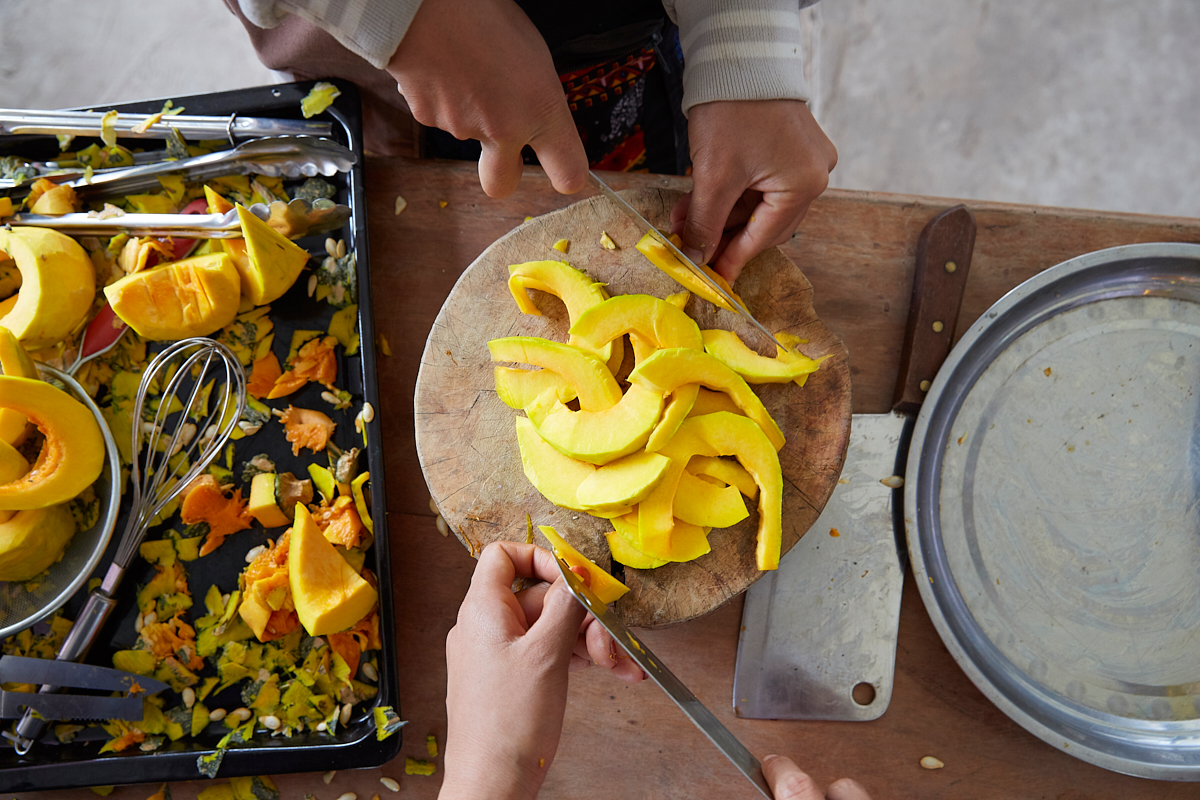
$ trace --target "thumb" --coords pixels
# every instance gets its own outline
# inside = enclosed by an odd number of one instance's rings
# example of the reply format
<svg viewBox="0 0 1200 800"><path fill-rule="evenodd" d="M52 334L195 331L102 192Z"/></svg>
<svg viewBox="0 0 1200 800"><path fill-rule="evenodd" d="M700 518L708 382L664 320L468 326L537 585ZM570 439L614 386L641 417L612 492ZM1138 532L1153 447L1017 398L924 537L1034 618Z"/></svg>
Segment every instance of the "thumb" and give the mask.
<svg viewBox="0 0 1200 800"><path fill-rule="evenodd" d="M565 664L569 661L578 637L579 629L587 613L585 608L571 595L561 576L546 592L541 613L526 635L526 638L534 640L548 651L552 658Z"/></svg>

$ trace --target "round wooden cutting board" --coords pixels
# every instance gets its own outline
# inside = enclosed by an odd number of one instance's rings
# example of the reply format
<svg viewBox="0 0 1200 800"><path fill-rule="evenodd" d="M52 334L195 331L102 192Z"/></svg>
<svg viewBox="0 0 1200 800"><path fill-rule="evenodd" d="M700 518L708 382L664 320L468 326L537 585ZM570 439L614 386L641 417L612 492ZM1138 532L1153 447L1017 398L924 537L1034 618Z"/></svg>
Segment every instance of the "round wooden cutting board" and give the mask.
<svg viewBox="0 0 1200 800"><path fill-rule="evenodd" d="M514 420L520 414L497 398L487 341L501 336L536 336L566 342L568 325L565 308L556 297L537 291L531 293L543 316L521 314L507 287L509 264L560 258L605 284L610 295L644 293L664 297L683 288L648 262L634 247L641 234L613 203L598 196L528 221L494 243L462 274L435 320L424 351L415 394L416 445L421 466L439 512L473 556L492 540L526 541L526 514L531 515L538 545L549 546L535 526L550 525L588 557L607 569L612 567L604 534L613 530L608 521L552 505L536 491L523 474ZM771 332L788 331L809 340L800 350L810 357L830 356L802 388L793 383L753 386L788 440L779 454L784 478L782 553L789 551L816 519L839 478L849 435L851 414L850 373L845 345L815 316L812 287L796 265L774 248L750 262L734 286L752 312ZM764 573L755 568L756 503L746 503L752 514L735 527L710 532L711 552L693 562L668 564L655 570L622 569L629 592L614 606L628 625L654 628L708 614L747 588ZM729 328L760 353L774 356L775 348L749 322L694 296L685 308L702 329ZM678 192L648 188L621 194L653 224L666 229ZM571 242L566 256L551 247L564 237ZM608 251L600 243L605 232L619 247ZM627 345L625 374L633 360Z"/></svg>

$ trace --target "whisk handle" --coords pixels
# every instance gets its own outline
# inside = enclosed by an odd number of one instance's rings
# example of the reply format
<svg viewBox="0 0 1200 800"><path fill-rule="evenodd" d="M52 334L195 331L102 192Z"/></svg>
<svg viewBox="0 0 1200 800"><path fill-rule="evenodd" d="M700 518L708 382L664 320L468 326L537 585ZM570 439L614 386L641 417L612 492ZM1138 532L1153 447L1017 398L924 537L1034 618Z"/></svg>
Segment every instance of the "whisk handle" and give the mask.
<svg viewBox="0 0 1200 800"><path fill-rule="evenodd" d="M92 592L60 649L57 660L77 662L84 658L116 604L117 600L100 589ZM34 715L27 710L15 727L15 748L18 754L25 754L46 729L47 721ZM58 686L44 685L39 688L39 693L54 693L60 690Z"/></svg>

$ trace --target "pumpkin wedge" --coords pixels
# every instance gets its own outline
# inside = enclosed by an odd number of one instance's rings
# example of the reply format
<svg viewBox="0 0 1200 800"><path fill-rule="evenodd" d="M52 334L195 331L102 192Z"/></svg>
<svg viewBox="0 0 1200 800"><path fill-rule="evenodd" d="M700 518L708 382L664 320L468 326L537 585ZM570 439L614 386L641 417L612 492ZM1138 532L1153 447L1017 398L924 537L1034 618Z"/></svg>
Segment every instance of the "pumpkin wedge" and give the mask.
<svg viewBox="0 0 1200 800"><path fill-rule="evenodd" d="M96 419L88 407L65 392L43 381L20 377L0 376L0 407L13 409L24 415L43 433L45 440L35 462L26 474L0 486L0 510L19 510L45 507L71 500L100 477L105 458L105 443Z"/></svg>
<svg viewBox="0 0 1200 800"><path fill-rule="evenodd" d="M368 614L378 601L378 592L363 579L322 534L304 504L297 504L294 524L291 530L288 562L289 582L296 611L302 625L312 637L347 630Z"/></svg>

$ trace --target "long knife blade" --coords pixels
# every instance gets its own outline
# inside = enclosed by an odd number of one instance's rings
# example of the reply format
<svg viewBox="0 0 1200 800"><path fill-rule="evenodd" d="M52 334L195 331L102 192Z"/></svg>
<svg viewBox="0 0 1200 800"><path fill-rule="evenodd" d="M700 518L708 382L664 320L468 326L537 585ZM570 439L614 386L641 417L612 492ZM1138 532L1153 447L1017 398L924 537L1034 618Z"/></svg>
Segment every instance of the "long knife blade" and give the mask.
<svg viewBox="0 0 1200 800"><path fill-rule="evenodd" d="M951 348L974 243L975 225L970 210L960 206L939 213L927 224L918 241L913 292L892 413L855 415L841 479L813 527L781 562L778 570L755 583L746 594L734 681L734 708L741 717L761 719L813 719L866 721L878 718L889 705L893 685L900 603L907 550L903 541L903 522L897 519L903 496L900 488L913 420L926 390Z"/></svg>
<svg viewBox="0 0 1200 800"><path fill-rule="evenodd" d="M625 200L613 190L593 172L589 170L589 176L592 183L604 196L616 204L643 234L648 234L685 266L693 275L715 293L726 301L735 311L746 319L783 351L790 351L774 335L751 314L747 308L697 265Z"/></svg>
<svg viewBox="0 0 1200 800"><path fill-rule="evenodd" d="M763 775L760 762L712 713L625 625L618 616L602 603L566 565L563 561L555 559L568 588L576 598L625 650L630 656L668 695L706 736L767 799L772 800L773 794Z"/></svg>

